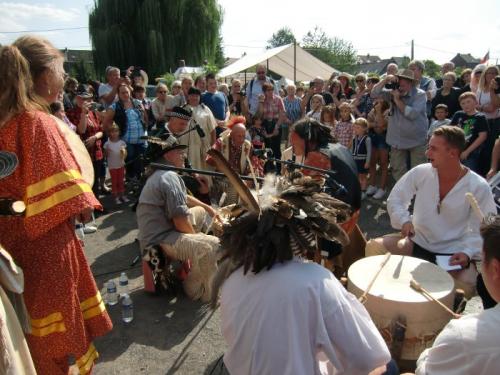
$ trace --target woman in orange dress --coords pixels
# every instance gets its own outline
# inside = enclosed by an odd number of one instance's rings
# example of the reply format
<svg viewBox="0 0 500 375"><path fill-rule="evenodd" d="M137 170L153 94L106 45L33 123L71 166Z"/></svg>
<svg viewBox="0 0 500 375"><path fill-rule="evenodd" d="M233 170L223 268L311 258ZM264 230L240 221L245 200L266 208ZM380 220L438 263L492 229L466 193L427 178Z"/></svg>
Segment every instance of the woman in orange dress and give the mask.
<svg viewBox="0 0 500 375"><path fill-rule="evenodd" d="M0 149L16 153L20 161L18 169L0 183L0 196L7 196L24 201L26 208L25 217L0 217L0 236L4 245L8 248L17 264L23 269L25 278L25 300L31 320L31 333L26 336L37 373L52 375L68 373L69 362L74 358L81 374L89 374L98 355L92 341L96 337L104 334L112 329L112 325L86 260L83 250L74 230L74 219L88 220L93 209L101 207L83 178L77 162L59 129L55 119L47 113L48 104L56 100L64 81L63 57L59 51L44 39L29 36L19 38L14 44L0 48L0 77L3 87L0 97Z"/></svg>

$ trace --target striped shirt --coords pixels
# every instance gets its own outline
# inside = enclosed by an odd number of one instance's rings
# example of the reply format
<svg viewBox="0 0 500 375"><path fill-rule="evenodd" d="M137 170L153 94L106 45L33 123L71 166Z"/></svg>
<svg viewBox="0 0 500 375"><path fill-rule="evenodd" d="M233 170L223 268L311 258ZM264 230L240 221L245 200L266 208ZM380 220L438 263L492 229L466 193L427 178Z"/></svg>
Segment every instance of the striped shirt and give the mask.
<svg viewBox="0 0 500 375"><path fill-rule="evenodd" d="M284 104L287 118L293 123L300 119L302 113L301 110L301 100L300 98L296 96L292 99L291 99L287 96L284 100Z"/></svg>

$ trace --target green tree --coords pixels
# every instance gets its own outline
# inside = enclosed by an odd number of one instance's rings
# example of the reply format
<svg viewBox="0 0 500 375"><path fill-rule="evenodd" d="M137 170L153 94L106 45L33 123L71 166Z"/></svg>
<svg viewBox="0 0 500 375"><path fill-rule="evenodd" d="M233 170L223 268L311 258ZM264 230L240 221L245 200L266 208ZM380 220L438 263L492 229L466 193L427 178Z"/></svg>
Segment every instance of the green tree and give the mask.
<svg viewBox="0 0 500 375"><path fill-rule="evenodd" d="M297 40L296 39L293 33L289 27L283 27L280 29L275 33L274 32L272 36L267 42L266 50L267 49L269 49L293 43Z"/></svg>
<svg viewBox="0 0 500 375"><path fill-rule="evenodd" d="M424 60L425 68L424 75L425 75L432 78L440 78L441 76L441 66L436 63L432 60Z"/></svg>
<svg viewBox="0 0 500 375"><path fill-rule="evenodd" d="M341 71L352 72L355 70L356 58L356 51L353 46L352 43L336 37L331 38L320 28L316 26L313 31L307 32L302 41L302 47L309 52L324 62Z"/></svg>
<svg viewBox="0 0 500 375"><path fill-rule="evenodd" d="M94 51L95 69L101 76L106 66L112 65L124 68L131 65L143 67L151 77L155 77L176 69L178 60L183 59L189 65L199 66L206 60L212 63L221 64L223 60L222 40L220 36L220 28L222 24L223 12L216 0L95 0L94 6L89 15L89 31Z"/></svg>

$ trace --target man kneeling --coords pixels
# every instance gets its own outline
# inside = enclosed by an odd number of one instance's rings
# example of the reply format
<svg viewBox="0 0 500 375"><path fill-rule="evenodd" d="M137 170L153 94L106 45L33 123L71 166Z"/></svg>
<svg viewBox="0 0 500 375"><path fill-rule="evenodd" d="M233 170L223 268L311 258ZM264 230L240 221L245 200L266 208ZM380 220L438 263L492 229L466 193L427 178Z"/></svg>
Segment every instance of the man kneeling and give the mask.
<svg viewBox="0 0 500 375"><path fill-rule="evenodd" d="M188 195L183 181L177 173L173 171L155 170L148 179L142 191L136 211L139 230L138 238L142 250L159 245L166 256L172 259L191 262L191 271L184 282L184 290L191 299L200 299L205 302L210 299L210 285L212 276L216 269L216 254L219 247L219 241L216 237L200 233L207 224L207 214L213 217L216 213L213 208ZM185 151L187 146L175 144L160 149L156 154L160 162L177 167L184 167Z"/></svg>
<svg viewBox="0 0 500 375"><path fill-rule="evenodd" d="M465 146L465 138L463 130L454 126L442 126L434 131L429 143L426 153L430 163L422 164L410 170L396 183L387 200L387 206L392 226L401 230L401 235L389 235L369 241L366 248L366 256L381 254L388 251L394 254L410 255L436 263L436 255L450 255L449 266L461 266L460 270L450 272L459 287L463 288L468 296L474 293L474 288L477 271L474 266L469 267L471 260L480 260L481 242L479 231L480 219L474 214L465 194L471 192L475 197L483 213L495 213L496 209L490 187L484 179L460 163L460 156ZM415 195L413 215L409 212L410 203Z"/></svg>

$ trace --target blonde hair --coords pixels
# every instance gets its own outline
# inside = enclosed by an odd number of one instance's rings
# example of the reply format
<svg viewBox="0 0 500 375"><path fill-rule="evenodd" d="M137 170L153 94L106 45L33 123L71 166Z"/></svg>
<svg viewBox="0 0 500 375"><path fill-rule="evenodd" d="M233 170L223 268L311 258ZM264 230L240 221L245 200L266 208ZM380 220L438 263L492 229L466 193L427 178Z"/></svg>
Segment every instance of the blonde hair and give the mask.
<svg viewBox="0 0 500 375"><path fill-rule="evenodd" d="M485 77L488 71L493 70L495 71L496 76L500 75L500 71L498 67L494 65L488 65L490 66L486 66L482 73L479 81L478 88L483 92L488 90L488 87L486 87Z"/></svg>
<svg viewBox="0 0 500 375"><path fill-rule="evenodd" d="M35 51L32 51L27 48L28 44L22 42L28 37L21 37L13 45L0 47L0 82L2 82L2 90L0 90L0 127L4 125L9 119L26 111L39 110L49 113L50 109L44 99L35 92L33 74L41 74L43 70L40 70L42 66L46 66L43 62L38 60L39 56Z"/></svg>
<svg viewBox="0 0 500 375"><path fill-rule="evenodd" d="M361 117L359 117L354 121L354 125L358 125L361 126L366 129L368 128L368 123L366 119Z"/></svg>

